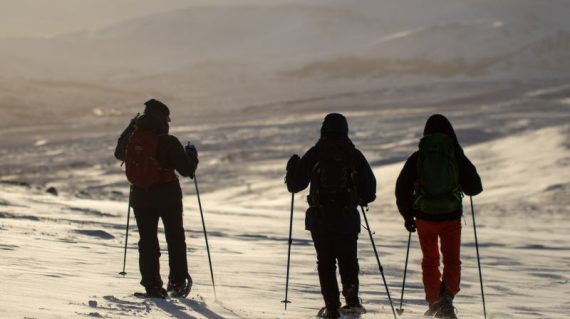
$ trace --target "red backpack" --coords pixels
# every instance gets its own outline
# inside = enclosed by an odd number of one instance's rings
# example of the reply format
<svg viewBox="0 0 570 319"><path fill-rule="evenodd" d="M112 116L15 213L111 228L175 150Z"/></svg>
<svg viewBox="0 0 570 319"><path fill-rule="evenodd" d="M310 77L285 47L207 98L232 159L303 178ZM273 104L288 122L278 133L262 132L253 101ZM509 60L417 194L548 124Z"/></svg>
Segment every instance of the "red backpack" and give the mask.
<svg viewBox="0 0 570 319"><path fill-rule="evenodd" d="M156 185L163 183L170 182L177 179L173 169L162 168L156 157L158 142L158 135L152 130L141 130L137 129L131 135L128 141L125 159L126 169L126 175L129 182L137 187L147 190Z"/></svg>

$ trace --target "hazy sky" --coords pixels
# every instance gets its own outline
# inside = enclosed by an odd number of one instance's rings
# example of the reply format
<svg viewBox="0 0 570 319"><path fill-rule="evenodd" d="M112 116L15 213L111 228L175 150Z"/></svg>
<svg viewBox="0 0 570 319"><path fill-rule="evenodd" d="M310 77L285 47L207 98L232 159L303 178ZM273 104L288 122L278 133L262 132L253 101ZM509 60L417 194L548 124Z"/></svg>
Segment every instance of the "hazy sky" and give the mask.
<svg viewBox="0 0 570 319"><path fill-rule="evenodd" d="M78 31L98 29L129 18L146 15L158 12L174 10L194 5L240 3L265 3L292 2L296 0L0 0L0 37L37 36L50 36L58 34Z"/></svg>

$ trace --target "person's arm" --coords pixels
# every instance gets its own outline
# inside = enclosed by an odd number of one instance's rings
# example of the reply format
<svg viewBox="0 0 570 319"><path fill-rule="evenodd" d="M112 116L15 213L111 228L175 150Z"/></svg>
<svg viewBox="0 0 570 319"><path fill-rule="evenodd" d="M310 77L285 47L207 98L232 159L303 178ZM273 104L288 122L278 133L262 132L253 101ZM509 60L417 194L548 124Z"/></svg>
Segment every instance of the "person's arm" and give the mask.
<svg viewBox="0 0 570 319"><path fill-rule="evenodd" d="M139 118L139 114L138 114L133 118L132 118L128 126L124 129L119 138L115 149L114 155L117 159L121 161L125 161L125 158L126 150L129 138L136 128L136 122Z"/></svg>
<svg viewBox="0 0 570 319"><path fill-rule="evenodd" d="M417 152L409 157L405 163L397 179L395 191L396 199L396 203L399 211L403 218L408 221L413 219L413 204L414 182L417 178L417 170L416 166L417 162Z"/></svg>
<svg viewBox="0 0 570 319"><path fill-rule="evenodd" d="M477 195L483 191L481 179L475 167L471 162L465 155L462 149L458 152L459 175L460 183L462 190L465 194L469 196L473 196Z"/></svg>
<svg viewBox="0 0 570 319"><path fill-rule="evenodd" d="M116 158L121 161L125 161L125 156L128 142L129 138L135 129L132 125L129 125L122 133L118 139L114 154L115 158Z"/></svg>
<svg viewBox="0 0 570 319"><path fill-rule="evenodd" d="M287 187L290 192L296 193L301 191L309 185L311 177L311 173L314 166L316 162L316 153L314 148L311 148L299 159L294 156L289 160L288 167L286 175L286 181Z"/></svg>
<svg viewBox="0 0 570 319"><path fill-rule="evenodd" d="M169 146L168 153L170 161L173 165L175 170L181 175L185 177L193 177L196 171L199 160L196 156L190 153L186 152L183 146L177 138L173 136L168 136L168 142Z"/></svg>
<svg viewBox="0 0 570 319"><path fill-rule="evenodd" d="M355 184L358 192L358 197L359 205L365 206L372 202L376 199L376 195L377 183L375 176L368 162L364 156L359 150L354 150L356 151L355 166L357 173Z"/></svg>

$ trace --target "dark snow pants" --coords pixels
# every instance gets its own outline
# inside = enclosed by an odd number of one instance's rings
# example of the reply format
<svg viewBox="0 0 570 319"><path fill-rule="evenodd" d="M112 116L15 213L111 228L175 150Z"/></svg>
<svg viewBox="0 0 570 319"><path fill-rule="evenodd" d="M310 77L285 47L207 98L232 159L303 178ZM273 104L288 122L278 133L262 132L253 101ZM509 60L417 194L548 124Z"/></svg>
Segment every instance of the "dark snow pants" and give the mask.
<svg viewBox="0 0 570 319"><path fill-rule="evenodd" d="M163 283L160 274L159 258L161 254L158 239L158 226L159 218L162 218L168 248L169 258L169 266L170 270L169 281L175 283L184 282L187 277L188 271L186 250L185 235L183 224L183 210L182 203L180 202L173 205L161 208L134 208L134 211L140 238L138 245L139 249L139 266L142 278L141 285L148 287L161 287Z"/></svg>
<svg viewBox="0 0 570 319"><path fill-rule="evenodd" d="M342 293L346 300L347 304L353 304L358 302L358 296L359 282L358 278L359 268L357 256L357 244L358 234L324 233L311 232L314 244L317 254L318 271L322 294L325 302L325 306L330 309L338 309L341 305L339 297L339 289L336 276L336 261L338 261L340 275L343 288Z"/></svg>

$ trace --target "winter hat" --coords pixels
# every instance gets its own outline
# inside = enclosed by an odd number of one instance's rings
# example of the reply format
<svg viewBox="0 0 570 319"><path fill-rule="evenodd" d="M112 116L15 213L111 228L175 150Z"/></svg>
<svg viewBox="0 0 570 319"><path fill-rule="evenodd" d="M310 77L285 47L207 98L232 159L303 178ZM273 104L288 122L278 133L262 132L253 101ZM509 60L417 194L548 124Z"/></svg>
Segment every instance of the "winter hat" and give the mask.
<svg viewBox="0 0 570 319"><path fill-rule="evenodd" d="M458 140L454 130L449 120L444 116L440 114L435 114L430 116L427 121L424 130L424 136L436 133L440 133L445 134L451 137L455 142L459 146Z"/></svg>
<svg viewBox="0 0 570 319"><path fill-rule="evenodd" d="M170 113L169 109L166 105L159 101L154 99L151 99L144 103L145 104L145 108L144 113L145 114L153 116L165 117L169 117Z"/></svg>
<svg viewBox="0 0 570 319"><path fill-rule="evenodd" d="M329 113L325 118L322 125L321 132L321 136L339 136L343 137L348 136L348 124L346 118L342 114L336 113Z"/></svg>

